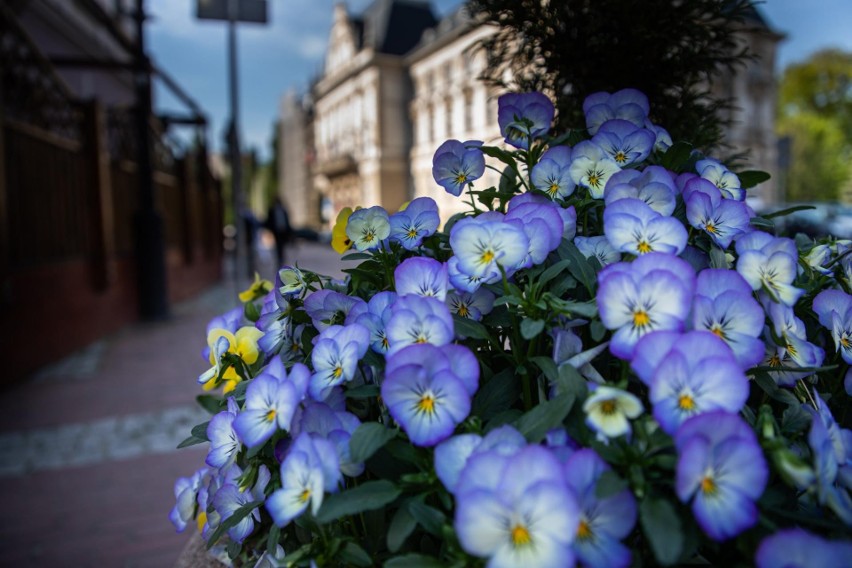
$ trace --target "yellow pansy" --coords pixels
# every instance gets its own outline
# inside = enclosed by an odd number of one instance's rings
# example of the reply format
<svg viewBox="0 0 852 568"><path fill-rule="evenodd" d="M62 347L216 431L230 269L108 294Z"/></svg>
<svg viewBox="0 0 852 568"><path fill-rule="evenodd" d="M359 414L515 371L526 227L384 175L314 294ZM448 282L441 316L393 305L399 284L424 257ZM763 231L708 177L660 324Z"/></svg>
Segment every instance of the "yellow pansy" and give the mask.
<svg viewBox="0 0 852 568"><path fill-rule="evenodd" d="M344 207L339 213L332 231L332 239L331 243L332 247L338 254L342 254L352 247L352 242L346 233L346 227L349 217L353 211L351 207Z"/></svg>
<svg viewBox="0 0 852 568"><path fill-rule="evenodd" d="M257 342L264 333L253 326L243 326L233 334L228 330L220 328L213 329L209 332L207 340L210 347L210 361L218 376L219 366L215 346L221 337L226 339L229 345L227 353L237 354L248 366L253 364L259 359L259 350ZM237 385L242 379L233 367L229 367L222 375L224 386L223 393L227 394L235 389ZM213 390L217 385L215 380L209 380L203 384L204 390ZM219 358L224 353L219 353Z"/></svg>
<svg viewBox="0 0 852 568"><path fill-rule="evenodd" d="M241 302L246 303L254 300L267 294L272 288L272 284L269 280L261 279L258 273L256 272L252 283L249 288L242 292L240 292L238 296Z"/></svg>

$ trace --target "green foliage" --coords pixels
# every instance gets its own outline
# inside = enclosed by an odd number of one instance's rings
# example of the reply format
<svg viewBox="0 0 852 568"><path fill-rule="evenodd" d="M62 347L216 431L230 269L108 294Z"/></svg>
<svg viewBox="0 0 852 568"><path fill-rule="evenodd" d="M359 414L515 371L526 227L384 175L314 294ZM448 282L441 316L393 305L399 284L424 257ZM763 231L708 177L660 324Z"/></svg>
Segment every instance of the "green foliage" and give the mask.
<svg viewBox="0 0 852 568"><path fill-rule="evenodd" d="M485 77L490 83L504 87L504 72L508 70L511 83L522 91L540 91L558 95L558 131L585 127L581 103L586 95L600 91L612 92L628 87L636 88L648 95L651 102L651 119L667 128L674 140L690 139L698 148L707 149L720 145L723 124L716 112L728 105L727 101L715 97L698 85L719 73L732 71L748 57L747 50L736 43L735 32L743 17L752 9L750 0L691 0L685 3L666 0L565 0L546 2L539 0L470 0L471 12L484 12L486 20L499 26L497 34L482 43L489 62Z"/></svg>
<svg viewBox="0 0 852 568"><path fill-rule="evenodd" d="M847 158L850 148L838 120L816 114L812 112L804 112L791 116L784 116L779 119L777 128L780 135L790 137L791 141L790 167L786 179L785 200L789 202L804 201L835 201L839 199L842 185L849 177L850 170Z"/></svg>
<svg viewBox="0 0 852 568"><path fill-rule="evenodd" d="M840 192L852 176L848 160L852 155L852 52L830 49L815 53L806 60L786 68L779 87L779 97L777 129L779 136L789 137L791 145L790 166L786 181L786 201L834 201L840 199Z"/></svg>

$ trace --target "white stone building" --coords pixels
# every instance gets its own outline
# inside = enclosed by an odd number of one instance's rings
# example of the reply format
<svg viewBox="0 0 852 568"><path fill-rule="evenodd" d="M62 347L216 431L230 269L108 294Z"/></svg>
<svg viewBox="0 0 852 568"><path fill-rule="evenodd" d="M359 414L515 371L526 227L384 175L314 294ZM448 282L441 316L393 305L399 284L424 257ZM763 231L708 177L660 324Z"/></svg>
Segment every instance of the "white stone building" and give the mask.
<svg viewBox="0 0 852 568"><path fill-rule="evenodd" d="M436 200L444 220L456 212L468 209L462 197L455 197L436 184L432 175L432 158L438 146L448 139L466 140L479 140L489 145L500 144L502 140L497 122L497 92L478 79L486 67L485 54L475 48L478 42L494 32L494 28L477 22L462 8L441 21L436 27L425 32L418 47L406 58L414 86L414 95L410 105L410 118L414 126L414 138L410 158L414 197L429 196ZM484 177L474 183L474 188L483 189L499 183L499 173L489 169Z"/></svg>
<svg viewBox="0 0 852 568"><path fill-rule="evenodd" d="M313 86L314 113L313 126L315 153L312 174L314 188L332 200L335 210L347 206L379 204L393 211L410 198L409 151L411 147L411 122L407 116L412 93L411 82L403 56L415 46L425 29L432 27L437 23L428 2L409 0L375 0L360 18L350 15L343 4L336 4L323 76Z"/></svg>
<svg viewBox="0 0 852 568"><path fill-rule="evenodd" d="M485 68L485 56L474 47L495 29L475 20L462 7L438 22L426 0L375 0L360 18L349 14L344 4L336 4L324 72L312 89L314 117L310 129L314 137L309 191L319 192L331 201L334 212L345 206L380 204L392 212L404 201L426 195L437 200L443 219L466 207L461 199L449 195L431 178L432 156L439 145L447 139L480 140L488 144L502 144L497 123L497 92L477 79ZM715 94L734 97L735 101L728 138L734 152L749 150L747 169L761 169L774 174L778 167L774 129L775 90L774 71L776 46L783 36L773 32L755 10L740 34L759 57L737 74L723 77L711 87ZM754 194L766 205L777 201L774 182L767 182ZM474 187L484 189L499 182L499 174L491 170Z"/></svg>

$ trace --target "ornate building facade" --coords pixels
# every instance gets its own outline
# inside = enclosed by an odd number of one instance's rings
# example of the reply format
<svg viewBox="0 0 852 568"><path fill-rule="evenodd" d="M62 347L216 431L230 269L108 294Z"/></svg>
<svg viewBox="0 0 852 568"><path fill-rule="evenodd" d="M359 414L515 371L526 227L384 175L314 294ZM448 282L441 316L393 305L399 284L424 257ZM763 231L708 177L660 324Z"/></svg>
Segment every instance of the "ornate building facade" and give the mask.
<svg viewBox="0 0 852 568"><path fill-rule="evenodd" d="M465 207L461 200L448 194L432 180L431 161L436 148L448 138L501 143L497 119L497 92L478 79L485 67L485 56L474 47L495 29L472 18L463 7L438 21L425 0L375 0L360 18L349 14L344 4L336 5L323 74L312 86L313 121L308 127L314 136L308 175L311 186L299 190L322 193L334 212L345 206L380 204L391 211L414 197L429 196L437 200L443 219ZM738 73L723 77L711 87L714 93L735 98L730 117L734 122L727 135L732 152L749 150L745 167L775 173L778 164L774 132L775 86L774 73L776 46L783 36L773 32L755 10L741 31L742 39L758 57ZM755 197L765 205L777 202L774 182L763 183ZM485 178L474 184L480 189L499 183L499 173L487 169Z"/></svg>

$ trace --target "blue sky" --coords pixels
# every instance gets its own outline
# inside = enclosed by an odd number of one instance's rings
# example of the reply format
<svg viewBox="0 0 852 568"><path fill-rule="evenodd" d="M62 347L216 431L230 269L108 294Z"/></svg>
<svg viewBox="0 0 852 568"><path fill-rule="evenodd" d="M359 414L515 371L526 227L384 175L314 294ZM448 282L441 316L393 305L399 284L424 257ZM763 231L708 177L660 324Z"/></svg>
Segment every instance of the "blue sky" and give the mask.
<svg viewBox="0 0 852 568"><path fill-rule="evenodd" d="M273 121L278 115L281 96L288 90L305 91L311 79L320 73L332 20L333 0L269 0L270 25L243 24L238 29L238 46L240 73L240 109L244 147L254 147L267 156ZM228 114L226 27L224 23L195 20L194 13L196 0L147 0L146 7L152 18L148 26L147 41L150 52L157 64L169 72L204 109L211 121L208 135L215 148L219 148ZM852 52L852 0L768 0L758 7L771 25L788 36L779 49L778 73L789 63L805 59L811 52L834 45ZM182 111L183 107L160 89L156 89L156 103L159 110ZM437 15L444 15L461 4L461 0L431 0ZM350 12L360 13L371 0L347 0Z"/></svg>

